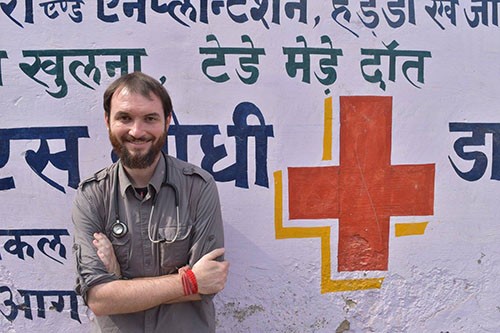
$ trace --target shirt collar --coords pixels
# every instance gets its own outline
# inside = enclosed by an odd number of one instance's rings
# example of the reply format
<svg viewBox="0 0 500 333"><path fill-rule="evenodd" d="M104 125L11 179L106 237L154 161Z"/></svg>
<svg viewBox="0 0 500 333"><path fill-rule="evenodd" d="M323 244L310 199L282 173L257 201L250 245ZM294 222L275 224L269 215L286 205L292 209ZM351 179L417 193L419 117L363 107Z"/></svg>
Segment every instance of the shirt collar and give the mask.
<svg viewBox="0 0 500 333"><path fill-rule="evenodd" d="M159 192L162 184L165 177L166 168L164 154L165 153L161 152L161 156L152 177L149 182L147 186L151 186L155 189L155 193ZM120 187L120 192L123 198L127 189L132 186L132 184L129 178L126 173L120 160L118 163L118 172Z"/></svg>

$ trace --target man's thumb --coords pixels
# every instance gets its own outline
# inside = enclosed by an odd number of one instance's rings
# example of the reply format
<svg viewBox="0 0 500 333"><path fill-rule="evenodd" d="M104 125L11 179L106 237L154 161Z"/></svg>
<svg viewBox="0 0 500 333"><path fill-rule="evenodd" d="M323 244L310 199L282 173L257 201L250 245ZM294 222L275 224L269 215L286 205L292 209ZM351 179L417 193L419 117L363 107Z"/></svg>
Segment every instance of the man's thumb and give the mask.
<svg viewBox="0 0 500 333"><path fill-rule="evenodd" d="M208 253L203 256L203 259L210 260L214 260L218 257L222 256L224 254L225 250L224 248L217 248L219 249L214 249L214 250Z"/></svg>

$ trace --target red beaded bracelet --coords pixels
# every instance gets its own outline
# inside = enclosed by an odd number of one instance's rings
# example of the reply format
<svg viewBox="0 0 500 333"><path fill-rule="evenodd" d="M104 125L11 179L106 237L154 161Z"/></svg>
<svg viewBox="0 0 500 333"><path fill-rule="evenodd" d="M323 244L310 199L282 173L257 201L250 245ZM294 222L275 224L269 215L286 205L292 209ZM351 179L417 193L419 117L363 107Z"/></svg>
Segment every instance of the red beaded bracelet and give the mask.
<svg viewBox="0 0 500 333"><path fill-rule="evenodd" d="M178 272L181 277L181 279L183 286L184 295L187 296L195 294L199 293L198 292L198 286L196 278L194 274L189 266L185 266L181 268L180 268Z"/></svg>
<svg viewBox="0 0 500 333"><path fill-rule="evenodd" d="M191 288L192 294L197 294L198 292L198 286L196 278L192 270L191 269L187 269L189 270L186 270L185 275L187 275L188 276Z"/></svg>

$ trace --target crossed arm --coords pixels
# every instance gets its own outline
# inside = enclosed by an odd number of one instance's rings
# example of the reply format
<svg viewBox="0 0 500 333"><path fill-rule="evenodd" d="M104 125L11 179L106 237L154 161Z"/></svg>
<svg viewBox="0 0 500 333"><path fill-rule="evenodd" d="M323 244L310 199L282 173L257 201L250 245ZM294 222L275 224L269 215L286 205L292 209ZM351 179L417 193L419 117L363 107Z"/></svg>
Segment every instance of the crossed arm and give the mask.
<svg viewBox="0 0 500 333"><path fill-rule="evenodd" d="M155 277L139 278L128 280L118 280L97 285L91 288L88 293L88 305L97 316L143 311L161 304L201 300L200 294L215 294L223 289L227 279L229 263L225 261L220 262L215 259L224 254L224 249L220 248L212 251L203 256L192 268L197 281L199 294L184 296L181 278L178 274L173 274ZM97 254L109 272L121 277L120 268L111 243L106 236L97 232L94 236L93 244L96 248Z"/></svg>

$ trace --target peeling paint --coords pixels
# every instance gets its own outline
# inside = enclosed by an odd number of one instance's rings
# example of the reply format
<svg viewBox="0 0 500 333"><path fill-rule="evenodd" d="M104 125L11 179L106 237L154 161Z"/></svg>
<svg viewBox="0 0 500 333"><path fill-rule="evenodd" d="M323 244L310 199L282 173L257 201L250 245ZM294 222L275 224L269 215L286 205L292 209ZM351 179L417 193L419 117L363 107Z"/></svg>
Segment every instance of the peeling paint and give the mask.
<svg viewBox="0 0 500 333"><path fill-rule="evenodd" d="M265 311L263 307L259 305L254 304L240 308L239 301L238 304L232 302L224 304L224 308L221 312L221 314L226 316L227 314L231 314L233 318L237 319L239 323L242 322L257 312L263 312Z"/></svg>
<svg viewBox="0 0 500 333"><path fill-rule="evenodd" d="M311 325L310 326L311 329L315 331L319 330L326 327L328 324L328 320L325 318L319 318L321 319L317 319L316 322Z"/></svg>
<svg viewBox="0 0 500 333"><path fill-rule="evenodd" d="M336 333L341 333L348 332L350 329L350 322L347 320L345 320L341 322L341 323L337 328L335 332Z"/></svg>
<svg viewBox="0 0 500 333"><path fill-rule="evenodd" d="M346 313L348 313L350 310L355 308L357 304L357 302L349 298L342 296L343 299L345 303L345 306L343 308Z"/></svg>

